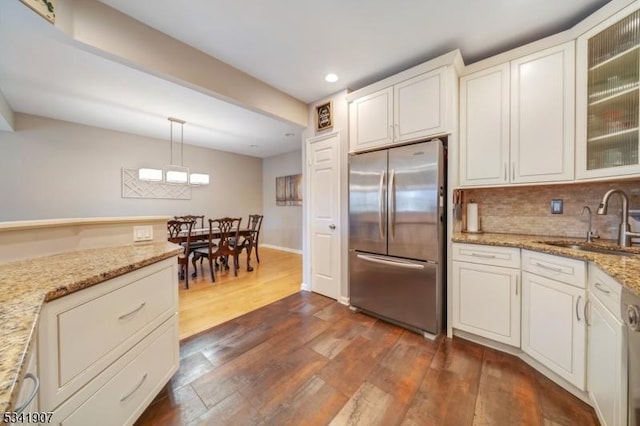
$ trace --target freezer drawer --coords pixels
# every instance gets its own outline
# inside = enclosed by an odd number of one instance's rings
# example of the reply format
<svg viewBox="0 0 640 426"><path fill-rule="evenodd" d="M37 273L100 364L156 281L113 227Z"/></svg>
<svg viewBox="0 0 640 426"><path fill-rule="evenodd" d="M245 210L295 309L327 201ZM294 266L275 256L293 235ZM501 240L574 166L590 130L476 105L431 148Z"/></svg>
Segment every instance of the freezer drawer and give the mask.
<svg viewBox="0 0 640 426"><path fill-rule="evenodd" d="M434 334L439 332L442 321L442 289L439 265L429 263L368 254L350 250L350 305L403 324Z"/></svg>

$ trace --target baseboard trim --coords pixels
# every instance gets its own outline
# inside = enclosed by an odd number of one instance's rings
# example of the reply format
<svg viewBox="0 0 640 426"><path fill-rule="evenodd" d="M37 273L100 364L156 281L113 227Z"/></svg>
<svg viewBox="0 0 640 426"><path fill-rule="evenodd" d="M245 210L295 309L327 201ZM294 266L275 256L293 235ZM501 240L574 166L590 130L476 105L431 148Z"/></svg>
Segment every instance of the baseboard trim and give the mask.
<svg viewBox="0 0 640 426"><path fill-rule="evenodd" d="M311 292L311 286L303 282L300 287L302 291L306 291Z"/></svg>
<svg viewBox="0 0 640 426"><path fill-rule="evenodd" d="M268 244L259 244L259 247L263 247L267 248L272 249L298 254L302 254L302 250L294 249L286 247L279 246Z"/></svg>
<svg viewBox="0 0 640 426"><path fill-rule="evenodd" d="M340 296L338 300L338 302L346 306L349 306L349 297Z"/></svg>

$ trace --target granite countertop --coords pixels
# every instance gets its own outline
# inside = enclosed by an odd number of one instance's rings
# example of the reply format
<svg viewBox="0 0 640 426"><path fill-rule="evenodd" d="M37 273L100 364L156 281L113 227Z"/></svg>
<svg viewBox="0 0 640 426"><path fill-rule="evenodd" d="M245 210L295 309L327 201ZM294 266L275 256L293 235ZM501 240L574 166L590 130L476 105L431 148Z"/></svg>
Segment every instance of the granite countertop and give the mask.
<svg viewBox="0 0 640 426"><path fill-rule="evenodd" d="M4 412L12 407L19 385L18 380L23 376L26 362L26 358L32 344L32 337L36 329L42 304L94 285L173 256L181 252L181 247L167 242L161 242L82 250L0 264L0 341L3 345L0 361L0 412Z"/></svg>
<svg viewBox="0 0 640 426"><path fill-rule="evenodd" d="M593 262L609 275L615 279L625 288L640 296L640 247L633 247L625 248L623 250L639 254L637 256L624 256L612 254L606 254L548 245L543 242L548 241L574 243L585 243L584 239L561 237L545 237L529 235L487 233L481 234L453 233L452 242L490 245L521 248ZM613 240L595 240L590 246L605 248L619 248Z"/></svg>

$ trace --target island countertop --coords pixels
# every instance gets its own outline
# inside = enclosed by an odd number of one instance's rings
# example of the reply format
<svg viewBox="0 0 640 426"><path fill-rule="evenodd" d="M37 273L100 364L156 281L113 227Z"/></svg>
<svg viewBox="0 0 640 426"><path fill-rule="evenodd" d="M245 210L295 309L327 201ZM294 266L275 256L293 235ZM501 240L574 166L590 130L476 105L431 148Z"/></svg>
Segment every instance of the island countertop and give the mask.
<svg viewBox="0 0 640 426"><path fill-rule="evenodd" d="M520 248L593 262L606 273L615 279L625 288L640 296L640 247L630 247L623 250L637 254L637 256L626 256L579 250L551 245L544 243L549 241L558 242L565 242L569 244L584 243L585 239L580 239L564 237L555 237L528 235L491 233L476 234L466 233L453 233L451 241L457 243L467 243ZM605 240L590 243L590 245L603 248L616 248L615 242Z"/></svg>
<svg viewBox="0 0 640 426"><path fill-rule="evenodd" d="M37 326L42 304L168 258L177 255L183 248L165 241L81 250L0 264L0 340L3 346L0 356L0 412L4 412L12 407L26 366L26 361Z"/></svg>

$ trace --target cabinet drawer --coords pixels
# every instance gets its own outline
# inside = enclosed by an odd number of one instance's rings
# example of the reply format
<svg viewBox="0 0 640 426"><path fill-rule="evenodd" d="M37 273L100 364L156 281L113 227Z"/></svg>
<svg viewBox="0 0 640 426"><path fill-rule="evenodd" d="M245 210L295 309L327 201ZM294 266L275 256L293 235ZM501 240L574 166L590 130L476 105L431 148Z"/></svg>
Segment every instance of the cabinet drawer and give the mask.
<svg viewBox="0 0 640 426"><path fill-rule="evenodd" d="M119 425L132 425L179 367L177 316L174 315L110 367L106 371L54 411L53 424L76 425L102 424Z"/></svg>
<svg viewBox="0 0 640 426"><path fill-rule="evenodd" d="M40 326L39 358L41 379L40 408L44 410L52 410L99 374L177 311L177 271L175 258L171 258L126 274L45 304Z"/></svg>
<svg viewBox="0 0 640 426"><path fill-rule="evenodd" d="M484 245L468 244L455 243L452 245L453 253L453 260L497 266L516 268L520 268L520 249L516 248Z"/></svg>
<svg viewBox="0 0 640 426"><path fill-rule="evenodd" d="M529 272L581 288L586 288L586 263L583 261L531 251L522 250L522 270Z"/></svg>
<svg viewBox="0 0 640 426"><path fill-rule="evenodd" d="M60 361L60 384L64 384L137 331L163 313L174 311L172 296L172 269L166 268L138 280L126 286L58 315L59 330L58 330Z"/></svg>
<svg viewBox="0 0 640 426"><path fill-rule="evenodd" d="M592 263L589 263L588 270L588 289L591 296L595 296L616 318L620 319L620 310L621 290L622 286L618 282Z"/></svg>

